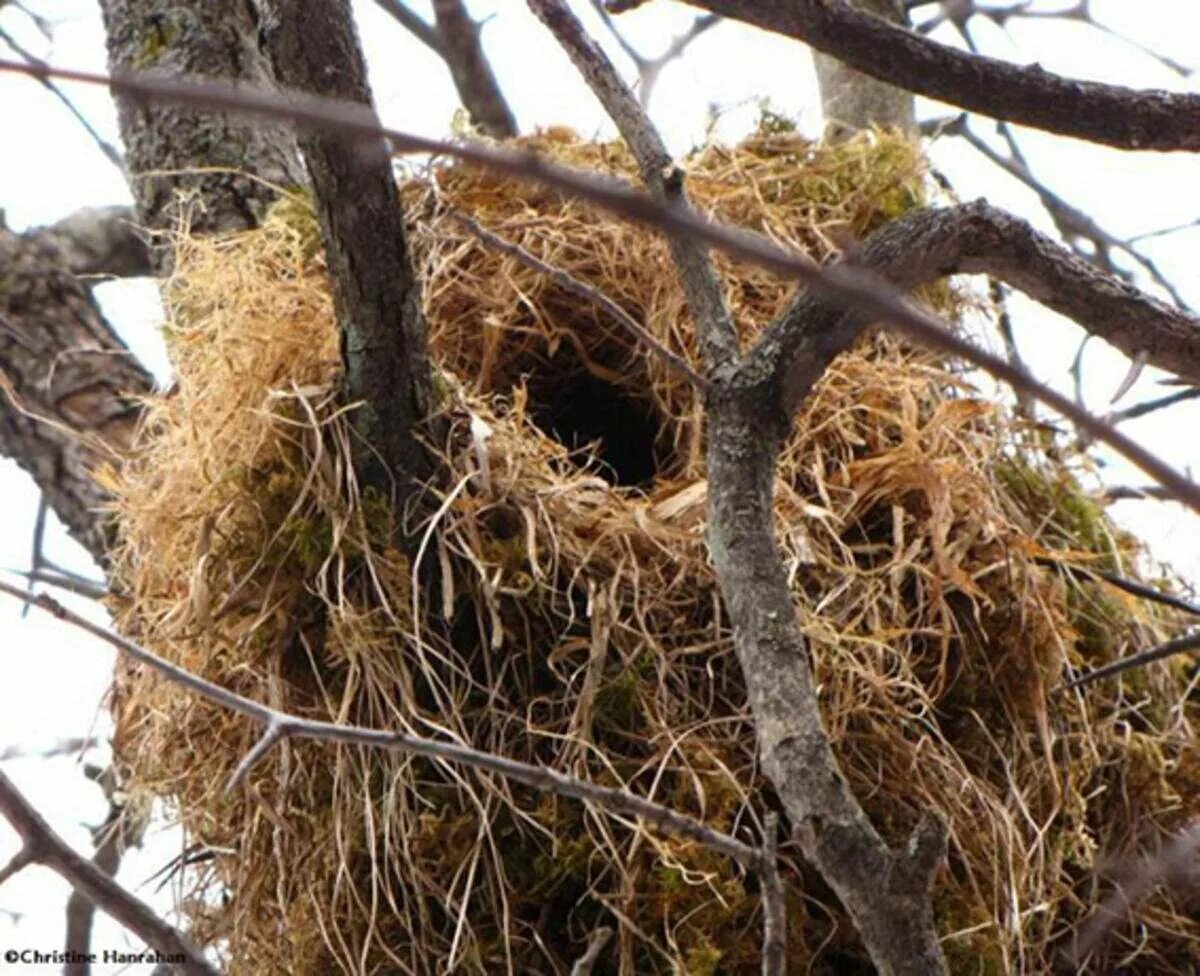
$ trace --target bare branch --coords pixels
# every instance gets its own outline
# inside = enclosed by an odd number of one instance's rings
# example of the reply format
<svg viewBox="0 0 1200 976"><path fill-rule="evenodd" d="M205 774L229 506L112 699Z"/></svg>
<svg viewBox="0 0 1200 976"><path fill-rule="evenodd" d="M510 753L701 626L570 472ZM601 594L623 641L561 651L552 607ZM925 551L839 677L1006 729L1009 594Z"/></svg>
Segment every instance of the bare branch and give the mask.
<svg viewBox="0 0 1200 976"><path fill-rule="evenodd" d="M1106 230L1088 214L1069 203L1036 176L1025 157L1010 125L999 122L997 129L1009 147L1009 156L1002 155L971 130L965 113L939 131L961 137L977 151L1035 193L1065 241L1086 259L1109 274L1127 281L1132 281L1132 275L1113 260L1113 251L1123 252L1138 265L1182 307L1186 304L1178 290L1153 261L1135 249L1133 240L1121 240ZM1080 241L1091 245L1091 255L1079 246Z"/></svg>
<svg viewBox="0 0 1200 976"><path fill-rule="evenodd" d="M681 57L689 46L698 38L721 22L722 18L713 14L697 15L686 29L675 37L659 56L649 57L641 53L626 37L613 20L602 0L592 0L593 7L620 47L633 63L638 73L637 95L639 102L644 108L648 106L655 86L664 69L670 64Z"/></svg>
<svg viewBox="0 0 1200 976"><path fill-rule="evenodd" d="M563 269L545 262L524 248L493 233L465 214L455 211L450 215L482 242L494 249L513 257L528 267L548 277L564 289L594 304L648 347L669 366L688 379L697 390L704 391L710 387L708 380L696 372L686 360L669 349L621 306L598 289L575 277Z"/></svg>
<svg viewBox="0 0 1200 976"><path fill-rule="evenodd" d="M377 5L385 11L422 43L441 57L445 58L445 50L438 30L409 9L402 0L376 0Z"/></svg>
<svg viewBox="0 0 1200 976"><path fill-rule="evenodd" d="M864 312L871 318L924 344L977 365L1013 387L1038 398L1098 440L1102 440L1169 489L1175 497L1200 513L1200 488L1126 436L1008 362L958 337L940 320L903 299L875 274L844 265L822 268L804 256L788 253L759 235L718 225L678 205L661 204L617 181L555 165L532 154L471 143L452 143L379 127L372 113L359 106L296 95L290 97L211 81L185 81L130 74L108 76L74 70L40 68L0 59L0 70L41 73L107 86L135 95L291 121L296 124L353 137L384 135L399 151L436 153L483 166L519 179L542 183L578 196L628 220L711 247L784 276L802 280ZM1082 276L1069 276L1072 305L1076 292L1089 299L1088 281L1103 277L1092 267ZM1118 288L1130 302L1154 305L1154 300L1125 285ZM1166 336L1174 332L1170 315L1161 325ZM1115 343L1122 333L1120 328L1104 332ZM1106 296L1122 307L1119 295ZM1031 276L1031 287L1038 288L1036 278Z"/></svg>
<svg viewBox="0 0 1200 976"><path fill-rule="evenodd" d="M604 52L587 33L562 0L528 0L530 8L555 36L617 127L637 162L643 180L653 199L682 212L690 212L684 185L684 173L673 161L654 125ZM731 360L737 353L736 336L731 314L724 300L721 285L704 246L683 236L671 236L671 248L706 361L710 367Z"/></svg>
<svg viewBox="0 0 1200 976"><path fill-rule="evenodd" d="M475 126L492 138L510 138L518 133L516 120L501 90L481 42L481 25L474 21L461 0L432 0L441 46L441 54L451 73L456 89Z"/></svg>
<svg viewBox="0 0 1200 976"><path fill-rule="evenodd" d="M1200 387L1189 387L1174 393L1133 405L1110 414L1106 419L1113 424L1139 418L1182 402L1200 398Z"/></svg>
<svg viewBox="0 0 1200 976"><path fill-rule="evenodd" d="M1133 357L1143 356L1148 363L1187 377L1200 376L1200 317L1165 303L1107 275L1020 220L981 201L942 209L915 211L884 226L864 244L854 258L857 267L874 272L903 292L953 273L982 273L1005 281ZM835 354L854 340L867 315L841 317L841 304L803 292L760 341L759 348L750 354L760 360L760 369L775 368L781 375L784 409L793 410ZM1009 364L1010 370L1025 375L1019 364Z"/></svg>
<svg viewBox="0 0 1200 976"><path fill-rule="evenodd" d="M40 495L38 501L33 532L29 578L28 591L32 594L35 584L33 575L39 571L44 564L44 547L46 523L49 510L49 503L44 495ZM26 616L30 608L27 604L22 610L22 619Z"/></svg>
<svg viewBox="0 0 1200 976"><path fill-rule="evenodd" d="M843 0L687 0L695 6L801 40L817 50L830 54L864 73L910 91L999 119L1120 148L1165 151L1179 150L1200 151L1200 94L1135 89L1067 78L1046 71L1038 65L1023 66L959 51L860 11Z"/></svg>
<svg viewBox="0 0 1200 976"><path fill-rule="evenodd" d="M78 276L140 277L152 274L150 255L143 234L138 230L133 209L127 206L84 207L52 225L25 232L26 237L39 236L53 241L66 268Z"/></svg>
<svg viewBox="0 0 1200 976"><path fill-rule="evenodd" d="M104 585L75 575L67 575L44 569L26 571L16 570L8 570L27 578L31 586L37 583L53 586L94 600L103 600L108 594L108 590Z"/></svg>
<svg viewBox="0 0 1200 976"><path fill-rule="evenodd" d="M1200 607L1173 594L1164 592L1146 584L1110 573L1045 557L1036 557L1035 562L1040 565L1061 570L1074 578L1103 581L1123 591L1148 601L1161 604L1194 616L1200 616Z"/></svg>
<svg viewBox="0 0 1200 976"><path fill-rule="evenodd" d="M120 151L104 138L68 96L49 77L38 78L39 83L59 101L88 135L108 161L121 173L125 173L124 159ZM0 28L0 40L17 54L30 62L44 63L21 45L7 32Z"/></svg>
<svg viewBox="0 0 1200 976"><path fill-rule="evenodd" d="M764 837L762 853L761 882L764 920L763 941L763 976L785 976L787 961L786 897L778 866L778 814L771 810L764 818Z"/></svg>
<svg viewBox="0 0 1200 976"><path fill-rule="evenodd" d="M1089 671L1065 683L1062 688L1069 689L1079 687L1176 655L1200 650L1200 630L1171 640L1157 646L1130 656L1119 659L1101 667Z"/></svg>
<svg viewBox="0 0 1200 976"><path fill-rule="evenodd" d="M41 749L30 749L19 746L10 746L0 752L0 762L23 758L34 757L42 759L71 754L80 754L101 744L101 740L93 738L83 738L75 737L62 740L51 746Z"/></svg>
<svg viewBox="0 0 1200 976"><path fill-rule="evenodd" d="M300 718L273 709L210 682L67 609L44 594L32 596L0 580L0 592L34 605L107 643L180 686L231 711L263 723L266 729L246 759L259 760L271 746L288 738L301 738L401 751L437 760L454 762L507 777L536 789L593 803L615 814L637 816L661 832L698 842L754 871L762 861L759 850L674 810L626 791L602 786L541 766L528 764L461 745L407 734ZM250 766L244 759L235 775L240 779Z"/></svg>
<svg viewBox="0 0 1200 976"><path fill-rule="evenodd" d="M127 849L140 843L145 823L143 818L135 816L121 798L116 768L111 764L104 768L88 767L90 777L100 785L109 803L108 814L103 824L92 831L95 848L91 863L110 878L114 878ZM67 903L65 950L69 960L64 967L64 976L89 976L92 967L88 959L97 904L78 889L73 891Z"/></svg>
<svg viewBox="0 0 1200 976"><path fill-rule="evenodd" d="M0 874L0 882L31 863L39 863L58 873L74 888L161 954L178 961L178 968L189 976L217 976L217 971L179 931L158 917L152 909L123 888L94 864L77 853L57 835L1 770L0 773L0 812L16 831L24 845L19 853Z"/></svg>
<svg viewBox="0 0 1200 976"><path fill-rule="evenodd" d="M1176 500L1171 492L1159 485L1147 485L1143 486L1112 486L1105 489L1104 494L1105 500L1111 502L1126 500L1152 500L1171 501Z"/></svg>
<svg viewBox="0 0 1200 976"><path fill-rule="evenodd" d="M945 21L951 21L962 35L968 36L967 24L972 16L985 18L1004 30L1012 19L1075 21L1116 39L1152 58L1174 73L1186 78L1197 70L1175 60L1115 30L1092 16L1089 0L1078 0L1072 7L1050 10L1035 9L1028 0L1005 7L994 7L983 5L974 0L954 0L941 5L942 10L916 28L921 33L927 33Z"/></svg>
<svg viewBox="0 0 1200 976"><path fill-rule="evenodd" d="M417 15L400 0L376 0L377 4L422 43L441 58L449 70L460 99L475 125L493 138L506 138L518 134L516 122L483 50L480 37L481 26L472 19L461 0L434 0L434 10L437 23L433 26Z"/></svg>
<svg viewBox="0 0 1200 976"><path fill-rule="evenodd" d="M764 771L773 783L806 857L820 872L847 911L881 976L930 976L947 972L932 911L932 866L944 851L945 825L923 824L903 850L892 851L873 827L842 774L823 725L806 640L798 625L791 587L774 534L776 463L790 427L789 417L778 407L778 380L748 357L729 381L719 385L708 401L708 543L755 720Z"/></svg>

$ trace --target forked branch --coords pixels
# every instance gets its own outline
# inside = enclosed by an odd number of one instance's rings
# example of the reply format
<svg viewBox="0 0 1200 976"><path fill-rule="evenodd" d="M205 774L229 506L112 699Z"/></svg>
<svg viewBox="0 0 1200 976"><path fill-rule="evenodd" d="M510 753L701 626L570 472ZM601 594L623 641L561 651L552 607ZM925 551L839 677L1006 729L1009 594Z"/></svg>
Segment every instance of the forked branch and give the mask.
<svg viewBox="0 0 1200 976"><path fill-rule="evenodd" d="M54 831L4 773L0 770L0 813L17 832L22 845L18 853L0 872L0 883L30 864L40 864L56 872L77 891L164 956L180 961L175 965L188 976L218 976L218 972L180 932L161 919L150 907L127 891L88 859L77 853Z"/></svg>
<svg viewBox="0 0 1200 976"><path fill-rule="evenodd" d="M875 78L907 90L998 119L1119 148L1166 151L1200 151L1200 94L1135 89L1059 76L1034 65L1024 66L957 50L856 9L844 0L687 0L695 6L800 40Z"/></svg>

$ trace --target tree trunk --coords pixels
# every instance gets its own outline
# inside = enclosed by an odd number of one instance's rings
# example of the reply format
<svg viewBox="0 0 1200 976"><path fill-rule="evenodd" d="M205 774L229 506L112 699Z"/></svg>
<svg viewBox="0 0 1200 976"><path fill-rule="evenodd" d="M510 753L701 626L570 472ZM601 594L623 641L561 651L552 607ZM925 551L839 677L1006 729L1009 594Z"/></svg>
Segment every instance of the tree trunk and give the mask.
<svg viewBox="0 0 1200 976"><path fill-rule="evenodd" d="M220 232L255 226L280 187L294 187L305 182L294 140L286 127L239 120L222 113L199 111L169 104L155 105L118 95L119 121L139 222L150 231L173 231L184 215L192 232ZM252 5L244 0L206 0L182 5L175 0L102 0L110 70L197 76L268 86L272 77L266 60L257 47L258 25ZM155 255L160 271L166 264L165 249ZM180 210L181 194L196 204Z"/></svg>
<svg viewBox="0 0 1200 976"><path fill-rule="evenodd" d="M837 59L818 51L812 51L827 131L833 137L842 137L873 126L897 128L912 136L916 133L914 99L911 93L872 78L847 66ZM851 0L852 5L902 26L907 26L908 19L902 0Z"/></svg>
<svg viewBox="0 0 1200 976"><path fill-rule="evenodd" d="M429 457L416 436L416 425L426 416L431 398L420 289L408 253L403 213L386 144L380 139L353 142L336 135L304 133L299 141L311 180L329 271L341 338L345 400L360 404L353 417L358 438L355 465L360 481L392 500L401 512L408 497L429 472ZM262 39L278 81L284 88L335 99L360 107L364 119L378 124L367 81L365 65L348 0L269 0L263 3Z"/></svg>

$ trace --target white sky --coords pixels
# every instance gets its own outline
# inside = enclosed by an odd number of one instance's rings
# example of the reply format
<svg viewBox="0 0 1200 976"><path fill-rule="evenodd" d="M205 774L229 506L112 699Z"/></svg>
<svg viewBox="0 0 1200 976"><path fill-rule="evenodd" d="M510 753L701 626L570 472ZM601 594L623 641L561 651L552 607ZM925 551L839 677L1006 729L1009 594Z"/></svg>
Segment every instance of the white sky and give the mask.
<svg viewBox="0 0 1200 976"><path fill-rule="evenodd" d="M810 60L801 44L728 23L704 35L661 76L650 110L675 152L684 151L702 138L712 105L723 112L718 136L733 139L756 117L762 97L814 134L820 123ZM0 603L0 752L15 746L37 751L69 737L105 734L109 726L100 704L111 671L113 654L104 646L35 612L22 620L11 602ZM0 74L0 206L14 229L55 221L80 207L129 201L124 181L57 101L32 81ZM1022 133L1022 145L1032 165L1054 188L1118 236L1177 225L1200 217L1200 164L1196 156L1123 153L1038 133ZM470 4L476 16L494 15L484 32L487 50L522 127L567 122L586 134L612 135L612 127L566 60L519 0L481 0ZM1006 33L982 24L976 36L986 52L1062 73L1134 86L1200 90L1200 81L1185 82L1128 44L1078 24L1015 20ZM387 125L443 136L457 103L444 66L375 6L365 0L355 3L380 111ZM90 853L86 824L99 823L107 807L98 789L83 780L74 758L10 760L3 767L69 841ZM25 0L26 7L54 22L50 44L13 8L0 9L0 27L40 56L62 66L104 70L103 38L97 5L70 0ZM0 955L7 948L61 949L66 885L44 869L27 869L0 888ZM1096 19L1181 62L1200 62L1200 5L1193 0L1092 0ZM941 142L932 155L964 200L982 195L1054 232L1031 193L963 147ZM130 345L161 378L167 374L154 287L147 282L117 282L97 289L105 310ZM1067 370L1082 333L1029 301L1013 298L1020 347L1037 375L1069 391ZM1178 507L1156 502L1127 502L1113 510L1190 580L1200 579L1195 520ZM37 497L31 482L12 462L0 461L0 499L6 513L0 529L0 567L27 568ZM1200 404L1193 402L1123 428L1179 467L1196 465ZM1193 305L1200 305L1200 228L1160 238L1144 249ZM694 15L680 4L659 0L619 20L627 35L649 54L661 49ZM166 909L171 895L144 884L179 848L178 832L154 828L144 850L127 857L119 880ZM1086 354L1089 404L1101 413L1129 366L1123 357L1095 341ZM96 127L116 143L115 115L106 92L81 86L64 86ZM50 531L49 557L85 572L88 560L55 524ZM99 917L94 948L137 948L116 925ZM1121 405L1162 395L1149 369ZM1104 454L1112 483L1142 484L1145 478ZM16 849L12 832L0 824L0 864ZM600 39L608 42L586 2L573 1ZM921 100L922 117L944 116L953 110ZM143 972L138 968L98 967L97 972ZM101 618L85 600L71 605ZM87 760L102 763L105 755L97 750ZM411 4L428 17L428 2Z"/></svg>

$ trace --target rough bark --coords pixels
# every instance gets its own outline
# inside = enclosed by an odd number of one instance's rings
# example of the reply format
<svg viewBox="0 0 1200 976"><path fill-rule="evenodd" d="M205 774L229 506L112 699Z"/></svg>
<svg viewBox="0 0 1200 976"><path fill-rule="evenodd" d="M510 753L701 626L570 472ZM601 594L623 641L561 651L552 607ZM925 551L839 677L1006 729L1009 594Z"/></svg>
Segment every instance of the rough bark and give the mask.
<svg viewBox="0 0 1200 976"><path fill-rule="evenodd" d="M998 119L1121 148L1166 151L1177 150L1200 151L1200 94L1133 89L1067 78L1047 72L1038 65L1022 66L949 48L856 8L843 0L687 0L695 6L801 40L865 74L916 93Z"/></svg>
<svg viewBox="0 0 1200 976"><path fill-rule="evenodd" d="M855 69L835 57L816 49L813 54L827 133L836 137L869 128L874 125L886 128L897 128L909 135L915 135L917 130L913 95L909 92L878 80ZM904 0L852 0L855 6L901 26L909 25Z"/></svg>
<svg viewBox="0 0 1200 976"><path fill-rule="evenodd" d="M932 912L931 892L934 874L944 855L945 825L932 819L920 825L903 851L891 851L877 833L842 776L822 722L805 639L799 629L783 563L775 542L773 496L777 454L787 427L776 407L776 394L768 384L744 384L737 374L711 396L708 465L710 500L708 539L721 592L728 612L754 718L764 769L777 791L805 853L837 895L850 916L881 976L932 976L946 971Z"/></svg>
<svg viewBox="0 0 1200 976"><path fill-rule="evenodd" d="M956 273L986 274L1010 284L1130 356L1200 384L1200 316L1161 301L1102 271L1083 258L1032 228L1028 223L982 201L952 207L916 211L886 225L865 242L854 259L854 266L872 272L903 292ZM807 289L800 291L784 314L766 331L743 365L743 375L771 381L781 394L780 409L787 415L796 408L835 356L852 344L873 316L847 308L846 303Z"/></svg>
<svg viewBox="0 0 1200 976"><path fill-rule="evenodd" d="M430 381L419 287L409 259L402 211L386 145L379 136L352 141L337 135L305 132L299 141L311 180L325 248L341 335L347 399L362 404L353 417L360 442L356 465L360 481L383 492L401 505L429 470L429 460L415 434L430 405ZM262 5L262 38L279 83L288 89L357 104L362 121L378 125L367 84L365 66L347 0L269 0Z"/></svg>
<svg viewBox="0 0 1200 976"><path fill-rule="evenodd" d="M294 141L286 128L172 104L143 101L117 93L119 120L139 223L153 231L174 230L181 216L177 198L183 192L196 204L185 211L192 230L201 233L234 230L254 226L276 194L274 186L290 187L304 183ZM182 5L175 0L102 0L110 70L223 79L262 86L269 83L270 69L256 45L257 25L251 4L243 0L210 0ZM165 250L154 255L160 268L166 260Z"/></svg>
<svg viewBox="0 0 1200 976"><path fill-rule="evenodd" d="M86 207L36 233L53 239L60 249L66 269L77 275L124 277L146 276L151 274L150 252L143 235L136 226L136 217L131 207L117 205L105 207Z"/></svg>
<svg viewBox="0 0 1200 976"><path fill-rule="evenodd" d="M139 410L132 398L151 391L151 380L105 321L83 285L70 273L144 273L146 256L122 219L104 211L70 218L62 225L21 237L0 231L0 299L4 316L0 339L0 365L19 406L7 395L0 403L0 450L29 471L59 518L102 566L110 534L96 517L108 499L91 476L100 443L121 450L127 447ZM187 190L195 204L188 209L192 229L202 232L251 227L275 194L270 184L291 185L303 181L298 155L287 129L171 103L153 103L117 93L119 117L138 224L153 231L173 229L180 217L176 195ZM250 6L240 0L220 0L183 6L168 0L103 0L111 69L185 74L261 83L268 79L266 63L253 44L257 27ZM166 264L166 249L156 249L149 264L161 272ZM91 445L80 435L97 435Z"/></svg>
<svg viewBox="0 0 1200 976"><path fill-rule="evenodd" d="M108 495L93 479L93 468L106 460L114 460L129 447L140 410L135 398L151 392L153 383L103 317L86 287L68 270L70 259L50 234L18 235L0 226L0 453L13 458L29 473L72 536L103 566L111 533L101 514Z"/></svg>

